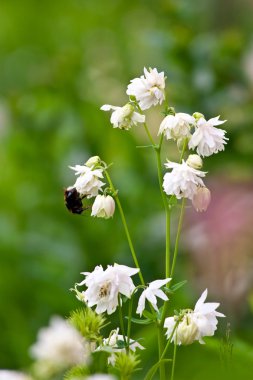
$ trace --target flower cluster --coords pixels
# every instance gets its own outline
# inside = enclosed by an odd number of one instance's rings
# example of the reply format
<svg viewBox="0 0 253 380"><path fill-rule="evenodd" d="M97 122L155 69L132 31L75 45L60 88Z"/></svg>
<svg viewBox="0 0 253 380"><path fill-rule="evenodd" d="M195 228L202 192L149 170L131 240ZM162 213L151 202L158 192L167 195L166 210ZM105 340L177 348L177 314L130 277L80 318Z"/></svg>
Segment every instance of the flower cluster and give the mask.
<svg viewBox="0 0 253 380"><path fill-rule="evenodd" d="M207 295L207 288L202 294L195 306L194 310L187 309L182 311L181 314L171 317L166 318L165 321L164 326L167 330L166 334L168 339L179 345L188 345L192 343L196 340L203 344L203 337L208 336L213 336L215 331L217 327L218 322L217 317L226 317L222 313L215 311L219 307L219 303L205 303Z"/></svg>
<svg viewBox="0 0 253 380"><path fill-rule="evenodd" d="M95 200L92 206L91 216L103 218L107 219L113 216L115 209L115 202L113 197L106 193L100 194L98 193L103 191L102 188L105 184L101 179L103 179L105 167L98 156L93 156L83 165L75 165L74 167L70 166L70 169L74 170L76 175L78 176L73 186L68 187L65 191L65 200L67 208L73 213L81 214L88 207L84 208L82 202L84 198L90 199L95 197Z"/></svg>

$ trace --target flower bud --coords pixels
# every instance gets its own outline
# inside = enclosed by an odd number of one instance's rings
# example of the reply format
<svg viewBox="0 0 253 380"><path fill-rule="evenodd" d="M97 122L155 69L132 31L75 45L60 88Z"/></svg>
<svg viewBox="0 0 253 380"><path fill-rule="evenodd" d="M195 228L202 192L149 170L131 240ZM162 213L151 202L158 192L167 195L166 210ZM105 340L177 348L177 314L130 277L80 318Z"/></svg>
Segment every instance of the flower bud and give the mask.
<svg viewBox="0 0 253 380"><path fill-rule="evenodd" d="M115 209L115 202L113 198L111 196L107 195L108 196L102 195L97 195L92 207L92 211L91 216L94 216L103 218L107 219L113 216Z"/></svg>
<svg viewBox="0 0 253 380"><path fill-rule="evenodd" d="M206 211L210 203L211 199L211 193L209 189L205 187L198 187L196 192L193 196L192 203L194 207L197 212L201 212Z"/></svg>
<svg viewBox="0 0 253 380"><path fill-rule="evenodd" d="M191 156L190 154L186 162L188 166L192 167L193 168L198 170L202 168L203 164L203 162L201 158L201 157L196 154L192 154Z"/></svg>
<svg viewBox="0 0 253 380"><path fill-rule="evenodd" d="M192 115L196 120L197 121L202 118L204 118L204 115L198 112L196 112Z"/></svg>
<svg viewBox="0 0 253 380"><path fill-rule="evenodd" d="M177 334L177 340L179 343L180 341L182 345L188 345L193 343L196 339L198 335L198 328L196 324L189 315L185 315L182 321L182 322L179 323L176 334Z"/></svg>
<svg viewBox="0 0 253 380"><path fill-rule="evenodd" d="M92 167L100 163L101 161L99 156L93 156L89 158L85 164L86 166L91 168Z"/></svg>
<svg viewBox="0 0 253 380"><path fill-rule="evenodd" d="M129 117L133 114L134 110L134 106L132 104L128 103L126 105L121 108L121 110L122 114L121 112L122 119L128 118Z"/></svg>

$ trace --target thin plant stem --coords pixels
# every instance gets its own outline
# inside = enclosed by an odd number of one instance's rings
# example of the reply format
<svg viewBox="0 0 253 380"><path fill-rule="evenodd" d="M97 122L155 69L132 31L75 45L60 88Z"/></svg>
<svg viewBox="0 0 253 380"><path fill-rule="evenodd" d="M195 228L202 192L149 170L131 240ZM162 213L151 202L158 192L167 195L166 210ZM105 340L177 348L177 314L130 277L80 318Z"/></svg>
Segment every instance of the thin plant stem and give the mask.
<svg viewBox="0 0 253 380"><path fill-rule="evenodd" d="M145 283L140 267L135 251L129 231L124 212L120 201L117 193L115 189L111 179L107 171L108 170L104 170L106 177L110 186L112 190L115 194L114 197L116 201L120 214L121 218L124 228L127 239L129 246L135 265L139 270L139 272L138 272L140 280L143 285L145 285Z"/></svg>
<svg viewBox="0 0 253 380"><path fill-rule="evenodd" d="M161 356L164 350L164 341L163 330L162 328L158 328L158 341L159 357L159 361L161 360ZM160 375L160 380L166 380L166 375L165 366L163 362L161 362L159 367Z"/></svg>
<svg viewBox="0 0 253 380"><path fill-rule="evenodd" d="M118 299L119 313L119 319L122 333L124 342L125 344L126 347L127 345L125 330L123 318L122 309L120 295L118 295Z"/></svg>
<svg viewBox="0 0 253 380"><path fill-rule="evenodd" d="M172 266L171 270L170 277L173 277L176 264L177 257L178 253L179 240L182 227L184 214L185 207L185 203L186 199L184 198L183 197L181 205L181 209L179 219L178 225L176 238L174 251L173 258Z"/></svg>
<svg viewBox="0 0 253 380"><path fill-rule="evenodd" d="M132 295L129 301L128 319L127 334L127 352L129 352L130 339L131 329L131 320L132 316L133 300L133 295Z"/></svg>
<svg viewBox="0 0 253 380"><path fill-rule="evenodd" d="M175 367L176 361L176 359L177 345L175 341L174 345L173 356L172 366L171 375L171 380L174 380Z"/></svg>

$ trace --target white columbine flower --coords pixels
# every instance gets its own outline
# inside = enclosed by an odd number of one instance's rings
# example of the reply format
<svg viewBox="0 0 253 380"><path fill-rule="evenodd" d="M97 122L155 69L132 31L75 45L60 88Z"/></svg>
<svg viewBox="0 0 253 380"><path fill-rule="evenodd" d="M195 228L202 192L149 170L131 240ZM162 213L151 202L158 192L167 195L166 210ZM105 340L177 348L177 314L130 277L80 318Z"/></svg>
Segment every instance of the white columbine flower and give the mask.
<svg viewBox="0 0 253 380"><path fill-rule="evenodd" d="M127 350L118 344L118 342L123 342L124 340L124 336L119 334L119 327L111 332L109 337L104 339L103 340L103 346L108 346L112 349L113 353L112 354L108 359L108 363L114 365L115 361L115 353L124 352ZM135 352L137 348L142 350L145 349L143 346L136 341L135 341L131 339L129 341L129 349L134 352ZM98 351L100 348L99 346Z"/></svg>
<svg viewBox="0 0 253 380"><path fill-rule="evenodd" d="M140 108L143 110L147 109L154 105L161 104L165 99L165 81L164 72L158 73L157 68L151 69L150 67L149 71L144 67L144 76L131 80L131 82L128 86L127 90L127 94L131 96L135 96L136 99L139 103Z"/></svg>
<svg viewBox="0 0 253 380"><path fill-rule="evenodd" d="M186 138L191 136L190 131L191 125L195 125L196 121L194 117L188 114L184 113L177 113L174 115L169 115L164 118L160 126L158 134L162 134L163 133L167 140L172 139L177 140Z"/></svg>
<svg viewBox="0 0 253 380"><path fill-rule="evenodd" d="M165 301L169 300L167 296L160 288L166 284L171 280L171 278L167 278L163 280L156 280L150 283L147 288L143 291L139 299L137 308L136 313L140 314L140 316L142 315L144 308L145 310L145 305L146 299L151 303L155 310L158 310L157 303L157 296Z"/></svg>
<svg viewBox="0 0 253 380"><path fill-rule="evenodd" d="M173 170L169 173L164 174L163 186L164 190L167 195L175 195L178 199L185 198L192 199L197 190L198 186L205 186L201 178L201 177L205 177L206 172L195 169L191 167L183 160L181 164L176 163L172 162L165 163L166 167Z"/></svg>
<svg viewBox="0 0 253 380"><path fill-rule="evenodd" d="M190 140L188 145L191 150L197 148L197 153L201 156L209 156L220 151L224 150L224 146L227 142L225 141L229 139L225 137L226 131L214 127L224 123L227 121L221 121L218 116L207 121L202 117L197 121L196 128Z"/></svg>
<svg viewBox="0 0 253 380"><path fill-rule="evenodd" d="M31 347L30 351L32 357L40 362L44 363L43 367L48 366L52 371L52 368L58 369L62 369L79 364L86 364L89 360L90 352L89 345L79 332L65 320L59 317L52 317L49 327L43 328L39 331L37 342Z"/></svg>
<svg viewBox="0 0 253 380"><path fill-rule="evenodd" d="M137 112L135 112L134 107L132 104L128 103L124 106L120 107L109 105L103 105L100 109L104 111L108 111L113 110L110 120L113 126L113 128L116 128L128 130L133 126L137 125L139 123L144 123L145 121L145 116Z"/></svg>
<svg viewBox="0 0 253 380"><path fill-rule="evenodd" d="M103 195L97 195L94 202L92 207L92 211L91 216L94 216L107 219L113 216L115 209L115 203L114 198L108 195L107 196Z"/></svg>
<svg viewBox="0 0 253 380"><path fill-rule="evenodd" d="M33 380L29 376L23 373L17 371L7 370L0 370L0 380Z"/></svg>
<svg viewBox="0 0 253 380"><path fill-rule="evenodd" d="M114 376L105 374L95 374L87 377L85 377L85 380L116 380L116 378Z"/></svg>
<svg viewBox="0 0 253 380"><path fill-rule="evenodd" d="M89 307L96 305L95 311L99 314L106 311L108 314L112 314L116 309L118 305L118 295L121 294L129 298L135 288L131 276L139 272L139 268L132 268L122 265L114 264L114 266L108 266L106 270L103 270L102 266L97 266L93 272L86 272L82 273L87 277L78 285L87 285L87 290L83 292L83 296Z"/></svg>
<svg viewBox="0 0 253 380"><path fill-rule="evenodd" d="M168 329L166 333L168 339L173 332L172 340L175 344L182 345L187 345L192 343L197 339L202 345L204 342L202 338L205 336L213 336L215 331L217 327L218 322L217 317L225 317L224 314L220 313L216 311L220 304L218 303L205 303L207 295L207 288L202 294L195 306L194 310L186 309L188 310L183 310L181 316L177 316L171 317L165 319L164 327Z"/></svg>
<svg viewBox="0 0 253 380"><path fill-rule="evenodd" d="M98 192L104 184L100 179L103 178L103 170L101 169L93 169L93 167L89 167L84 165L76 165L73 167L70 166L71 169L75 171L78 176L74 185L73 186L78 192L81 196L87 196L87 198L90 198L95 196L99 193Z"/></svg>

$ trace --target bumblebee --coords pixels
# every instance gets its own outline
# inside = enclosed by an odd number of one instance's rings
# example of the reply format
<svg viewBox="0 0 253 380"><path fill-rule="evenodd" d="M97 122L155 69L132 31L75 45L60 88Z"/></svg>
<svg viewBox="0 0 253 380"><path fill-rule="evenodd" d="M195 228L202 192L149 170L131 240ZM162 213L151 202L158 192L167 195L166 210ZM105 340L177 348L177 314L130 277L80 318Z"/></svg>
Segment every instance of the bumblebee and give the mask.
<svg viewBox="0 0 253 380"><path fill-rule="evenodd" d="M81 197L76 188L72 188L70 189L65 189L64 191L64 195L65 205L70 212L76 214L82 214L82 213L86 208L83 207L82 200L85 197Z"/></svg>

